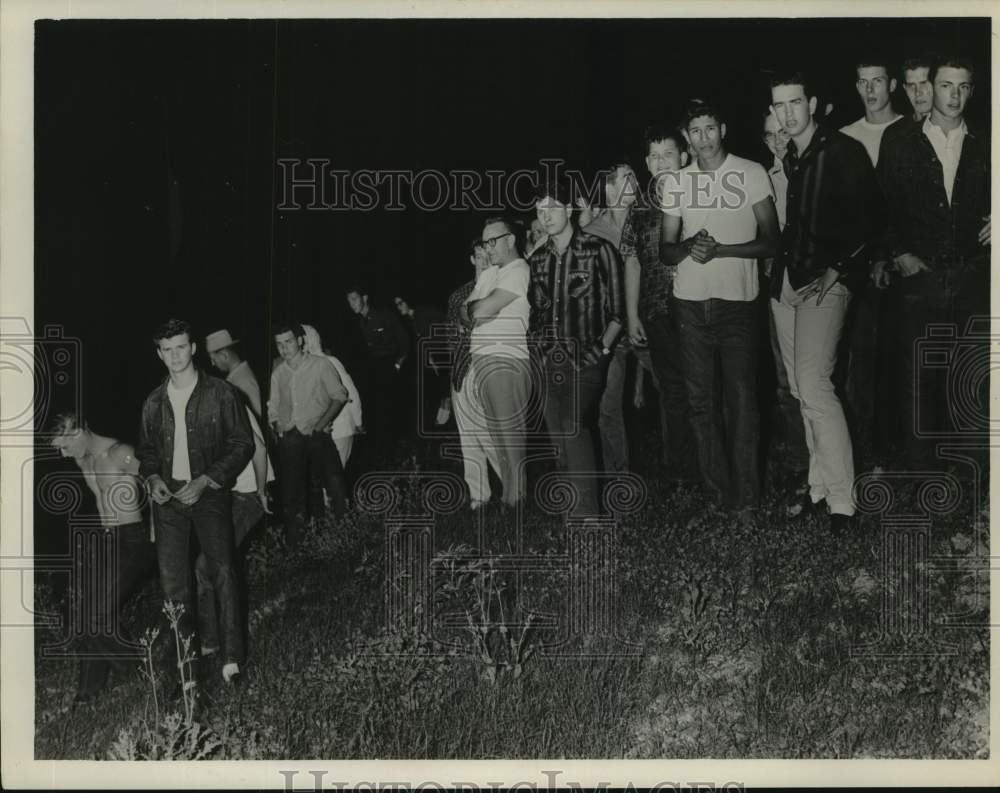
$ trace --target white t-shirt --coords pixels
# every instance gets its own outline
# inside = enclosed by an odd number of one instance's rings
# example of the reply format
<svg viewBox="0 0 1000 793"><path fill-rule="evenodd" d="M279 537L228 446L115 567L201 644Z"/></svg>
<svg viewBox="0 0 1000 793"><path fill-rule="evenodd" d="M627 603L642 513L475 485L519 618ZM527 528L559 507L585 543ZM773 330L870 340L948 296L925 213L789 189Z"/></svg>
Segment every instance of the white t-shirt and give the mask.
<svg viewBox="0 0 1000 793"><path fill-rule="evenodd" d="M167 394L173 410L175 428L171 478L181 481L188 481L192 479L188 449L186 419L185 414L186 406L197 382L196 378L189 386L182 388L176 388L170 380L167 385Z"/></svg>
<svg viewBox="0 0 1000 793"><path fill-rule="evenodd" d="M903 116L898 116L891 121L878 124L872 124L863 117L849 125L843 127L840 131L863 144L873 165L877 165L880 146L883 133L889 125L899 120Z"/></svg>
<svg viewBox="0 0 1000 793"><path fill-rule="evenodd" d="M770 180L764 168L755 162L729 154L717 170L708 172L698 170L696 163L676 173L674 180L668 179L664 186L662 208L667 214L682 218L681 239L686 239L705 229L719 244L740 244L753 241L757 235L757 224L753 205L774 195ZM675 297L686 300L701 301L715 298L736 301L752 301L758 295L758 280L756 260L752 258L717 257L702 265L689 256L679 263L674 283Z"/></svg>
<svg viewBox="0 0 1000 793"><path fill-rule="evenodd" d="M525 260L519 258L511 261L502 267L492 265L481 273L467 302L487 297L493 290L499 288L517 295L515 299L502 308L495 317L474 327L470 336L470 352L474 355L500 355L527 360L528 354L526 338L530 307L527 297L530 275L530 270Z"/></svg>

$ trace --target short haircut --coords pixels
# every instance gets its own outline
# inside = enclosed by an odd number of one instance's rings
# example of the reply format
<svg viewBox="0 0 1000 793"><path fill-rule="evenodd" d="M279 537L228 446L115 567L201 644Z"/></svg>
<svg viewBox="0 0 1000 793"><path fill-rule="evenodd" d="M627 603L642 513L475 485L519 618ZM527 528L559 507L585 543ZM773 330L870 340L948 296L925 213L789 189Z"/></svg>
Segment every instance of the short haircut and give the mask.
<svg viewBox="0 0 1000 793"><path fill-rule="evenodd" d="M888 58L874 53L867 53L856 60L854 64L854 68L855 74L859 69L868 67L873 68L881 67L885 70L887 75L891 78L893 73L891 64Z"/></svg>
<svg viewBox="0 0 1000 793"><path fill-rule="evenodd" d="M523 224L519 221L505 215L487 217L484 222L483 227L496 223L502 223L508 231L514 235L515 248L518 255L522 255L525 250L526 238L526 230Z"/></svg>
<svg viewBox="0 0 1000 793"><path fill-rule="evenodd" d="M711 117L720 126L725 123L725 119L718 106L712 103L704 101L697 100L688 104L684 112L683 123L684 129L687 129L692 121L703 116Z"/></svg>
<svg viewBox="0 0 1000 793"><path fill-rule="evenodd" d="M168 320L157 328L154 333L153 338L154 346L158 347L161 340L184 334L187 335L189 342L194 338L191 325L187 321L173 318Z"/></svg>
<svg viewBox="0 0 1000 793"><path fill-rule="evenodd" d="M573 190L570 181L563 176L552 179L547 179L542 183L538 185L535 191L535 199L536 203L548 198L554 199L570 210L574 209L573 194Z"/></svg>
<svg viewBox="0 0 1000 793"><path fill-rule="evenodd" d="M643 134L644 142L643 158L649 155L649 148L651 144L667 140L672 140L681 152L686 150L686 144L681 133L675 126L664 121L653 123L646 127Z"/></svg>
<svg viewBox="0 0 1000 793"><path fill-rule="evenodd" d="M50 432L54 435L62 435L81 430L89 430L88 424L80 411L74 411L60 413L55 416L50 426Z"/></svg>
<svg viewBox="0 0 1000 793"><path fill-rule="evenodd" d="M905 76L905 72L924 68L931 70L937 60L936 56L930 53L923 53L904 60L901 66L901 76Z"/></svg>
<svg viewBox="0 0 1000 793"><path fill-rule="evenodd" d="M289 321L277 324L273 332L273 336L276 337L285 333L291 332L296 339L301 338L305 336L305 332L301 324Z"/></svg>
<svg viewBox="0 0 1000 793"><path fill-rule="evenodd" d="M928 76L929 82L933 83L940 68L946 68L965 69L969 74L970 82L973 82L975 73L972 61L964 55L956 54L951 54L936 58L929 71Z"/></svg>
<svg viewBox="0 0 1000 793"><path fill-rule="evenodd" d="M368 296L368 290L358 282L354 282L349 284L345 291L345 294L356 293L361 296Z"/></svg>
<svg viewBox="0 0 1000 793"><path fill-rule="evenodd" d="M810 78L801 70L776 73L769 82L772 89L779 86L792 85L797 85L802 86L806 98L810 99L816 96Z"/></svg>

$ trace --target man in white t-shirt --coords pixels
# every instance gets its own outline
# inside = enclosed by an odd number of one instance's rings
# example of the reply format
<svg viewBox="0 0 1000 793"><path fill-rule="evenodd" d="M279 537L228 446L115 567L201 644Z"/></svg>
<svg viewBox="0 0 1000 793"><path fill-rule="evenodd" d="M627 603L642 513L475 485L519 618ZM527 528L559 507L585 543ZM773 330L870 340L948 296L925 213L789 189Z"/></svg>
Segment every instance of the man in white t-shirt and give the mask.
<svg viewBox="0 0 1000 793"><path fill-rule="evenodd" d="M771 185L763 166L725 152L726 125L718 109L706 104L692 104L686 113L683 134L698 156L690 167L667 177L663 190L662 209L661 260L678 265L674 293L693 429L703 478L723 506L739 510L745 520L759 499L758 453L759 437L756 391L757 317L758 274L756 260L776 254L779 232Z"/></svg>
<svg viewBox="0 0 1000 793"><path fill-rule="evenodd" d="M877 163L882 136L888 126L898 121L902 117L893 108L891 102L891 93L895 91L897 82L895 78L890 78L888 65L885 61L873 58L860 61L856 64L856 89L864 105L864 115L856 121L844 127L839 131L863 143L874 167Z"/></svg>
<svg viewBox="0 0 1000 793"><path fill-rule="evenodd" d="M521 225L502 217L487 219L482 234L483 246L491 265L481 273L465 307L467 317L473 324L470 339L470 366L457 398L456 415L461 434L465 472L473 508L490 498L487 463L493 466L502 482L504 504L514 507L524 497L524 472L526 413L531 392L529 358L526 338L530 308L527 296L530 277L528 265L520 254L524 243Z"/></svg>
<svg viewBox="0 0 1000 793"><path fill-rule="evenodd" d="M888 414L890 410L887 381L879 376L879 348L885 310L884 292L879 288L884 285L881 278L873 282L868 279L859 279L855 285L854 298L845 323L846 350L848 357L847 378L844 390L857 456L863 463L881 461L887 451L886 429L890 422ZM900 122L903 117L892 108L891 93L896 90L897 80L891 77L888 62L875 56L856 62L856 88L864 106L864 116L839 130L863 144L873 166L877 165L883 134L890 126Z"/></svg>

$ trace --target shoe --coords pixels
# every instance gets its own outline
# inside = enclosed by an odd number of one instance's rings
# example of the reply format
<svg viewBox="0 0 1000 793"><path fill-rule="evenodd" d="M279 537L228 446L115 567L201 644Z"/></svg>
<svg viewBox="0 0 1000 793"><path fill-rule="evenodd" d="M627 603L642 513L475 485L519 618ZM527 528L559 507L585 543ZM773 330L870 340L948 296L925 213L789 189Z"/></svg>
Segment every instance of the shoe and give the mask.
<svg viewBox="0 0 1000 793"><path fill-rule="evenodd" d="M221 672L223 680L226 685L234 688L239 686L241 679L241 671L238 663L234 662L227 662L223 667Z"/></svg>
<svg viewBox="0 0 1000 793"><path fill-rule="evenodd" d="M840 537L844 537L849 536L853 533L856 523L855 517L836 513L831 513L829 522L830 532L833 536Z"/></svg>
<svg viewBox="0 0 1000 793"><path fill-rule="evenodd" d="M797 491L794 495L792 500L787 504L785 509L786 517L791 518L804 518L812 514L826 515L828 510L825 498L815 502L812 499L806 486L805 490Z"/></svg>

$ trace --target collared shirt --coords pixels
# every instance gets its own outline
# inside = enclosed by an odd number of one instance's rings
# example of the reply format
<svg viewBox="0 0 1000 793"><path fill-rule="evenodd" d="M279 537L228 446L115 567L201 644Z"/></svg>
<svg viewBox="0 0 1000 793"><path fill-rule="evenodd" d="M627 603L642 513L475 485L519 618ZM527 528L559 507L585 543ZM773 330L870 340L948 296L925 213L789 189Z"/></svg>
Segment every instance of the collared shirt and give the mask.
<svg viewBox="0 0 1000 793"><path fill-rule="evenodd" d="M325 357L302 353L298 366L294 369L284 360L272 371L270 398L268 405L269 422L277 422L279 432L284 432L296 427L304 435L318 429L317 424L333 400L347 402L348 394L335 368Z"/></svg>
<svg viewBox="0 0 1000 793"><path fill-rule="evenodd" d="M531 307L530 333L545 356L559 346L572 355L571 343L575 343L582 365L597 363L601 359L602 339L606 327L613 321L621 322L624 312L620 257L615 247L605 240L575 229L565 250L560 254L552 238L530 255L531 281L529 296Z"/></svg>
<svg viewBox="0 0 1000 793"><path fill-rule="evenodd" d="M362 330L369 353L374 358L391 358L395 361L405 358L409 345L407 333L398 316L393 312L386 309L371 307L367 316L359 316Z"/></svg>
<svg viewBox="0 0 1000 793"><path fill-rule="evenodd" d="M256 417L261 417L261 394L259 384L253 372L246 361L242 361L227 374L226 380L236 387L245 394Z"/></svg>
<svg viewBox="0 0 1000 793"><path fill-rule="evenodd" d="M660 258L659 251L661 236L661 212L648 197L640 195L630 209L622 233L620 250L621 258L625 261L634 256L640 265L640 278L638 306L639 316L644 322L669 315L670 299L677 267L663 263Z"/></svg>
<svg viewBox="0 0 1000 793"><path fill-rule="evenodd" d="M978 235L990 211L990 165L988 136L974 129L966 129L949 201L944 168L931 140L924 132L923 125L913 123L900 132L889 146L883 146L878 167L878 177L886 196L889 214L884 236L882 254L886 259L904 253L914 254L933 270L958 266L970 259L988 258L990 249L978 243Z"/></svg>
<svg viewBox="0 0 1000 793"><path fill-rule="evenodd" d="M459 392L469 365L470 331L461 320L461 312L475 286L475 281L471 280L456 289L448 298L447 318L450 328L449 343L451 362L451 380L453 389Z"/></svg>
<svg viewBox="0 0 1000 793"><path fill-rule="evenodd" d="M798 152L794 137L789 143L783 166L788 179L786 223L771 282L772 297L779 297L785 271L793 288L800 289L822 275L829 266L842 272L868 266L864 247L876 239L884 223L885 206L869 157L861 144L842 133L818 124L804 152Z"/></svg>
<svg viewBox="0 0 1000 793"><path fill-rule="evenodd" d="M768 175L773 189L776 213L779 225L779 229L783 229L786 223L788 179L785 173L782 161L775 157L774 163L768 171Z"/></svg>
<svg viewBox="0 0 1000 793"><path fill-rule="evenodd" d="M959 127L946 132L940 127L932 123L929 114L922 126L922 132L931 143L943 169L944 185L949 204L951 204L955 180L965 138L968 130L964 119Z"/></svg>

